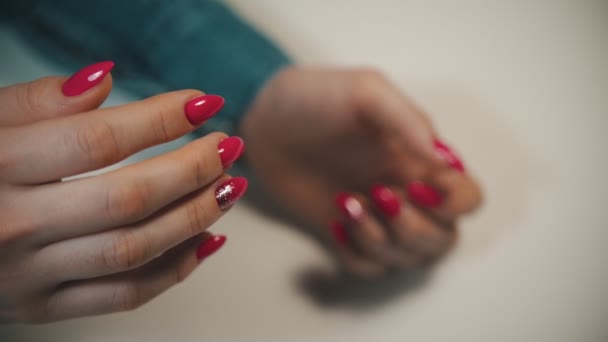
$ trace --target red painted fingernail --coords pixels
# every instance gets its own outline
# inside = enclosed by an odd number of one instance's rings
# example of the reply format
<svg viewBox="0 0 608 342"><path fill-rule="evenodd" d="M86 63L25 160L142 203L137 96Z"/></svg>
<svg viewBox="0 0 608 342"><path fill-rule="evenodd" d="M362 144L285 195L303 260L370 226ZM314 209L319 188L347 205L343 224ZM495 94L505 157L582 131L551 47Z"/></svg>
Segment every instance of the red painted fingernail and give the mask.
<svg viewBox="0 0 608 342"><path fill-rule="evenodd" d="M113 68L115 64L111 61L105 61L87 66L72 75L62 86L62 93L66 96L77 96L98 85Z"/></svg>
<svg viewBox="0 0 608 342"><path fill-rule="evenodd" d="M222 235L217 235L209 238L202 242L198 247L196 251L196 258L200 261L208 257L214 253L218 250L225 244L226 240L226 236Z"/></svg>
<svg viewBox="0 0 608 342"><path fill-rule="evenodd" d="M216 199L219 206L221 210L225 210L232 206L235 202L243 196L248 186L248 182L246 178L242 177L235 177L225 182L219 186L216 190Z"/></svg>
<svg viewBox="0 0 608 342"><path fill-rule="evenodd" d="M333 221L330 226L330 230L335 240L341 245L346 245L348 241L348 238L345 225L342 222L338 221Z"/></svg>
<svg viewBox="0 0 608 342"><path fill-rule="evenodd" d="M400 214L401 204L398 198L391 189L385 186L380 185L376 185L371 189L370 193L371 197L375 204L382 213L390 218L394 218Z"/></svg>
<svg viewBox="0 0 608 342"><path fill-rule="evenodd" d="M240 137L234 136L233 137L229 137L221 141L218 146L218 151L223 167L225 168L229 166L235 162L242 154L244 150L244 141Z"/></svg>
<svg viewBox="0 0 608 342"><path fill-rule="evenodd" d="M442 197L438 191L432 187L420 181L410 183L407 187L407 191L409 198L410 198L419 205L424 207L431 208L435 208L441 205L442 201L443 201Z"/></svg>
<svg viewBox="0 0 608 342"><path fill-rule="evenodd" d="M364 216L365 212L364 208L359 201L353 196L347 193L340 193L336 196L335 203L342 213L354 221L358 221Z"/></svg>
<svg viewBox="0 0 608 342"><path fill-rule="evenodd" d="M434 142L434 146L437 152L440 156L443 159L447 162L449 166L461 172L464 172L464 164L455 152L447 145L440 140L435 138Z"/></svg>
<svg viewBox="0 0 608 342"><path fill-rule="evenodd" d="M223 106L225 101L223 97L216 95L202 95L188 101L185 106L185 113L188 120L192 125L197 125L207 120L216 114Z"/></svg>

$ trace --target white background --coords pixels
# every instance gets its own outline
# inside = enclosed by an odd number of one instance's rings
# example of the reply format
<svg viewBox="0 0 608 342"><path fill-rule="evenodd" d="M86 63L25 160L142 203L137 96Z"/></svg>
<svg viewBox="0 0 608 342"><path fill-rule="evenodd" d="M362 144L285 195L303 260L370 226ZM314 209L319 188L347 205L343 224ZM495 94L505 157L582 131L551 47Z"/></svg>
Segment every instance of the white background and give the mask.
<svg viewBox="0 0 608 342"><path fill-rule="evenodd" d="M462 222L462 238L455 252L428 276L376 284L338 286L325 302L301 287L301 279L313 269L331 270L331 261L320 246L280 222L264 216L242 203L212 229L229 235L229 243L182 284L135 312L83 319L38 327L0 327L1 341L519 341L608 341L608 207L606 203L608 152L608 1L419 1L320 1L232 0L236 8L304 64L373 65L383 71L431 113L442 133L464 156L468 166L480 177L488 198L480 213ZM0 85L58 72L48 62L34 55L5 28L0 33ZM130 98L117 92L108 103L118 104Z"/></svg>

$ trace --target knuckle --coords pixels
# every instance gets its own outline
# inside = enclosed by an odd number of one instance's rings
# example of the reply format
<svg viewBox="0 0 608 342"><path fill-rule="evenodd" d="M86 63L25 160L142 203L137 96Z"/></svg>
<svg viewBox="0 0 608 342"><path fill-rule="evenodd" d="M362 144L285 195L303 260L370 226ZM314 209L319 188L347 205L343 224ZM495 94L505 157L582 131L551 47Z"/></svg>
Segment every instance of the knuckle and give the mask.
<svg viewBox="0 0 608 342"><path fill-rule="evenodd" d="M148 254L149 256L150 247L146 240L138 237L135 233L127 232L123 232L115 235L108 247L103 251L103 261L105 266L110 270L118 270L120 271L129 270L144 264L147 260Z"/></svg>
<svg viewBox="0 0 608 342"><path fill-rule="evenodd" d="M25 240L34 235L34 233L38 230L38 226L31 218L9 218L0 220L0 247L8 247L16 245L21 241Z"/></svg>
<svg viewBox="0 0 608 342"><path fill-rule="evenodd" d="M175 107L165 102L159 101L159 103L150 107L152 108L148 110L149 114L149 123L155 138L158 142L167 142L175 139L181 136L175 126L178 121L174 119L175 113Z"/></svg>
<svg viewBox="0 0 608 342"><path fill-rule="evenodd" d="M106 202L105 209L106 215L111 221L119 223L125 223L137 221L144 218L148 212L149 208L148 200L152 194L150 186L147 182L134 182L127 185L120 185L114 186L108 189L106 195Z"/></svg>
<svg viewBox="0 0 608 342"><path fill-rule="evenodd" d="M187 229L186 233L188 237L195 236L208 227L211 221L212 223L211 214L208 208L199 200L193 200L187 203L186 211L187 219Z"/></svg>
<svg viewBox="0 0 608 342"><path fill-rule="evenodd" d="M39 94L43 90L38 82L29 82L15 88L16 92L16 96L17 102L20 108L24 111L29 114L38 114L44 112L44 105L45 103L44 98Z"/></svg>
<svg viewBox="0 0 608 342"><path fill-rule="evenodd" d="M122 311L130 311L134 310L138 308L145 303L144 299L140 294L140 290L138 285L134 283L127 283L122 285L116 286L113 292L111 303L111 309L113 312Z"/></svg>
<svg viewBox="0 0 608 342"><path fill-rule="evenodd" d="M378 71L374 69L362 69L354 72L354 81L352 85L353 98L356 103L365 107L366 106L375 102L378 94L381 90L386 81L385 77Z"/></svg>
<svg viewBox="0 0 608 342"><path fill-rule="evenodd" d="M101 120L84 128L77 131L75 139L76 140L76 144L85 157L86 156L95 166L107 166L120 159L121 155L120 145L114 130L110 124Z"/></svg>
<svg viewBox="0 0 608 342"><path fill-rule="evenodd" d="M213 167L211 163L208 158L200 157L197 158L197 154L192 154L190 163L191 167L191 177L194 181L195 186L198 188L202 188L208 184L213 174Z"/></svg>

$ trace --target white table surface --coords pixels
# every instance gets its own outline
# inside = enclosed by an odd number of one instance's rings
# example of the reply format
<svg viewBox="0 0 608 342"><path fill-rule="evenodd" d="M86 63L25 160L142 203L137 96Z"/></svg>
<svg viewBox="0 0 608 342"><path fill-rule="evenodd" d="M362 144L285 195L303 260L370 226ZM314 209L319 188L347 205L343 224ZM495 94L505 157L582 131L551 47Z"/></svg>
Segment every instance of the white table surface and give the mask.
<svg viewBox="0 0 608 342"><path fill-rule="evenodd" d="M212 229L229 235L230 243L182 284L135 312L71 321L37 327L0 327L0 341L505 341L608 341L608 207L606 203L608 158L608 1L484 1L470 2L358 1L234 0L230 2L302 62L342 65L373 65L381 69L431 113L444 136L460 150L485 187L488 199L480 213L462 222L462 238L455 252L427 277L362 286L336 286L321 290L331 294L323 301L300 285L304 275L315 269L331 271L331 260L314 241L243 204L236 208ZM4 85L58 72L54 66L32 52L4 27L0 32L0 84ZM131 98L116 92L107 104L120 104Z"/></svg>

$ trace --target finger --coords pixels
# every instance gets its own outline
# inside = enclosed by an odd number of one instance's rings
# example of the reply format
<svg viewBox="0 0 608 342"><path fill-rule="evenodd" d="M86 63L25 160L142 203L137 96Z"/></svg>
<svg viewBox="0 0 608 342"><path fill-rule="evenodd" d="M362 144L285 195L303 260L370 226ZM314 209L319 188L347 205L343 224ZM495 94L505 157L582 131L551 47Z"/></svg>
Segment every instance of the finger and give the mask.
<svg viewBox="0 0 608 342"><path fill-rule="evenodd" d="M445 226L441 226L434 220L428 217L425 213L406 203L398 190L381 185L375 185L370 192L370 196L377 210L382 216L388 227L388 231L397 243L405 249L415 254L424 257L421 259L430 258L435 258L441 256L453 245L456 235L456 231L453 225Z"/></svg>
<svg viewBox="0 0 608 342"><path fill-rule="evenodd" d="M176 200L213 182L225 172L219 152L222 142L229 141L223 133L213 133L192 142L177 150L98 176L33 187L14 198L15 206L22 217L28 217L27 212L37 212L42 214L31 218L33 230L37 225L45 229L36 231L32 238L40 245L69 238L93 233L113 227L127 225L145 219ZM242 148L232 152L241 153Z"/></svg>
<svg viewBox="0 0 608 342"><path fill-rule="evenodd" d="M417 264L418 258L414 255L393 245L381 224L372 213L365 209L364 204L362 199L346 193L342 193L337 196L336 203L341 212L347 219L348 233L359 252L378 263L389 266L411 267Z"/></svg>
<svg viewBox="0 0 608 342"><path fill-rule="evenodd" d="M464 164L456 152L448 145L436 138L433 143L434 148L437 154L445 163L442 167L428 168L424 175L421 175L419 179L408 184L406 188L410 199L422 209L426 210L435 218L443 222L449 222L461 215L471 212L480 205L482 198L481 190L479 186L465 169Z"/></svg>
<svg viewBox="0 0 608 342"><path fill-rule="evenodd" d="M330 231L336 255L345 271L351 274L364 278L377 278L382 276L386 273L387 269L384 265L378 263L368 258L361 255L354 250L351 239L347 231L348 229L346 225L340 221L334 221L330 226Z"/></svg>
<svg viewBox="0 0 608 342"><path fill-rule="evenodd" d="M109 73L115 63L107 61L95 64L87 67L74 74L70 79L63 77L46 77L30 82L0 88L0 126L19 125L27 124L42 120L71 115L98 108L107 99L112 87L112 79Z"/></svg>
<svg viewBox="0 0 608 342"><path fill-rule="evenodd" d="M4 157L0 164L0 178L10 183L17 184L43 183L104 167L119 161L145 148L176 139L193 130L204 121L216 113L225 103L221 97L213 95L205 95L193 90L183 90L159 95L145 100L116 107L102 109L56 120L39 122L23 128L6 129L0 137L0 156Z"/></svg>
<svg viewBox="0 0 608 342"><path fill-rule="evenodd" d="M381 74L376 71L363 71L359 73L355 96L357 100L358 112L364 122L377 129L381 132L387 132L398 136L404 140L404 145L426 160L436 163L440 161L433 148L433 139L436 134L428 116L421 110L396 87L392 84Z"/></svg>
<svg viewBox="0 0 608 342"><path fill-rule="evenodd" d="M430 176L428 181L417 181L411 182L407 185L406 189L409 199L418 207L428 213L434 218L443 223L450 222L462 215L470 212L477 208L481 202L481 191L478 185L467 175L451 169L445 169L434 173Z"/></svg>
<svg viewBox="0 0 608 342"><path fill-rule="evenodd" d="M128 272L95 279L67 283L52 294L47 304L48 319L52 321L85 316L133 310L148 302L169 288L185 280L198 265L200 261L196 256L202 251L208 256L219 249L223 244L224 238L217 238L208 233L204 233L201 237L196 237L185 242L141 268Z"/></svg>
<svg viewBox="0 0 608 342"><path fill-rule="evenodd" d="M60 241L45 247L37 253L35 262L54 274L51 281L64 282L69 280L93 278L115 273L127 271L141 266L182 242L205 231L229 209L218 200L217 195L229 186L244 181L244 186L234 190L230 204L242 197L246 189L246 181L243 177L230 179L227 175L208 187L184 199L150 219L133 225L72 239Z"/></svg>

